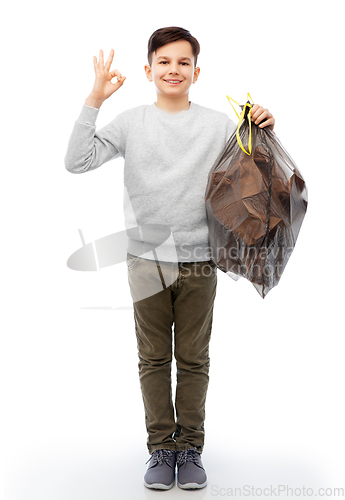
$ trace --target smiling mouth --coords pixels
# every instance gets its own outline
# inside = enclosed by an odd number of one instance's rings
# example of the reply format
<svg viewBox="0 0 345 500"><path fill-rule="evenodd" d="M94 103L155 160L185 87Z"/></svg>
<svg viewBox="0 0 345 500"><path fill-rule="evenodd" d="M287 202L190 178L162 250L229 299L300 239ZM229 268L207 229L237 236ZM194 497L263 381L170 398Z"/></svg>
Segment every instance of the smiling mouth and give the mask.
<svg viewBox="0 0 345 500"><path fill-rule="evenodd" d="M169 80L163 79L165 82L171 85L177 85L183 82L179 80Z"/></svg>

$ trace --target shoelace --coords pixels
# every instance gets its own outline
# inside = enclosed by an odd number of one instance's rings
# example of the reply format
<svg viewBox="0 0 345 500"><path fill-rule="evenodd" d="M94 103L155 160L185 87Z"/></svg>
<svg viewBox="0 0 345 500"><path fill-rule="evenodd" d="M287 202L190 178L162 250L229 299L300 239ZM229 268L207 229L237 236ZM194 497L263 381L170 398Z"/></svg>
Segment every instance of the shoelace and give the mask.
<svg viewBox="0 0 345 500"><path fill-rule="evenodd" d="M179 453L177 461L177 467L179 467L186 463L187 461L191 461L195 463L197 466L201 467L198 462L198 454L196 447L185 450L183 450Z"/></svg>
<svg viewBox="0 0 345 500"><path fill-rule="evenodd" d="M156 463L161 463L161 465L164 461L168 466L172 467L170 463L169 464L169 459L171 459L175 452L171 450L163 449L158 449L153 452L151 457L150 457L146 463L147 464L151 459L152 457L152 466L158 464Z"/></svg>

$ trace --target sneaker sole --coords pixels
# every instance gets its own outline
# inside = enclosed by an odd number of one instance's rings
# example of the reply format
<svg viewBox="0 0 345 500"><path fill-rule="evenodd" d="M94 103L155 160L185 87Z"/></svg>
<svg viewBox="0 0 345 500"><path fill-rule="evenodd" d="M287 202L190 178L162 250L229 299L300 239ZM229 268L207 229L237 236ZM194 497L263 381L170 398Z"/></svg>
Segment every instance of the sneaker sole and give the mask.
<svg viewBox="0 0 345 500"><path fill-rule="evenodd" d="M163 489L165 490L170 489L173 487L174 483L173 481L170 485L168 485L160 483L155 483L149 484L144 481L144 485L148 488L155 489Z"/></svg>
<svg viewBox="0 0 345 500"><path fill-rule="evenodd" d="M179 488L184 489L191 489L202 488L206 486L207 485L207 481L203 482L205 483L200 484L196 483L192 483L180 484L179 482L177 483Z"/></svg>

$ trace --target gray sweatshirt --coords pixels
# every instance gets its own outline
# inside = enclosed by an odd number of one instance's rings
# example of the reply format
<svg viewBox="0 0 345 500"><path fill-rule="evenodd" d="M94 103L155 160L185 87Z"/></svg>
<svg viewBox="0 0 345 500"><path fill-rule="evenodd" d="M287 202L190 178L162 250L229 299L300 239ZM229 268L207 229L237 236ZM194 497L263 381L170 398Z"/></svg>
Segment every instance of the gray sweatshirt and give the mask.
<svg viewBox="0 0 345 500"><path fill-rule="evenodd" d="M191 102L189 109L173 114L159 109L155 104L139 106L122 112L110 123L96 131L96 119L100 110L84 104L71 134L65 159L65 167L70 172L79 174L92 170L113 159L120 157L124 158L124 180L125 188L124 205L125 225L127 229L138 228L128 232L129 239L128 252L153 260L156 256L149 250L143 254L143 249L155 248L160 260L169 261L191 262L209 260L210 253L205 203L205 193L209 172L236 126L226 114ZM169 232L157 231L164 226ZM144 239L146 247L141 246ZM161 226L149 226L153 224Z"/></svg>

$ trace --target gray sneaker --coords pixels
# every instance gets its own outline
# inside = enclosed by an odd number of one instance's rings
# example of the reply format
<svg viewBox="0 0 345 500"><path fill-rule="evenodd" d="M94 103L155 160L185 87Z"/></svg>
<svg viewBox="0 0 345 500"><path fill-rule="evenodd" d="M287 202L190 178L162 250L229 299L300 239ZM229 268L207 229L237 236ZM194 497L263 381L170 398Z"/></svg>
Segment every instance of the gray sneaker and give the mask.
<svg viewBox="0 0 345 500"><path fill-rule="evenodd" d="M206 486L207 482L207 476L202 463L201 459L201 455L195 447L187 450L179 451L176 452L177 464L178 472L177 479L177 483L180 488L185 489L189 489L202 488Z"/></svg>
<svg viewBox="0 0 345 500"><path fill-rule="evenodd" d="M176 458L175 451L164 449L158 449L153 452L149 460L150 462L146 473L144 477L144 485L149 488L160 489L169 489L173 487L175 480L175 468Z"/></svg>

